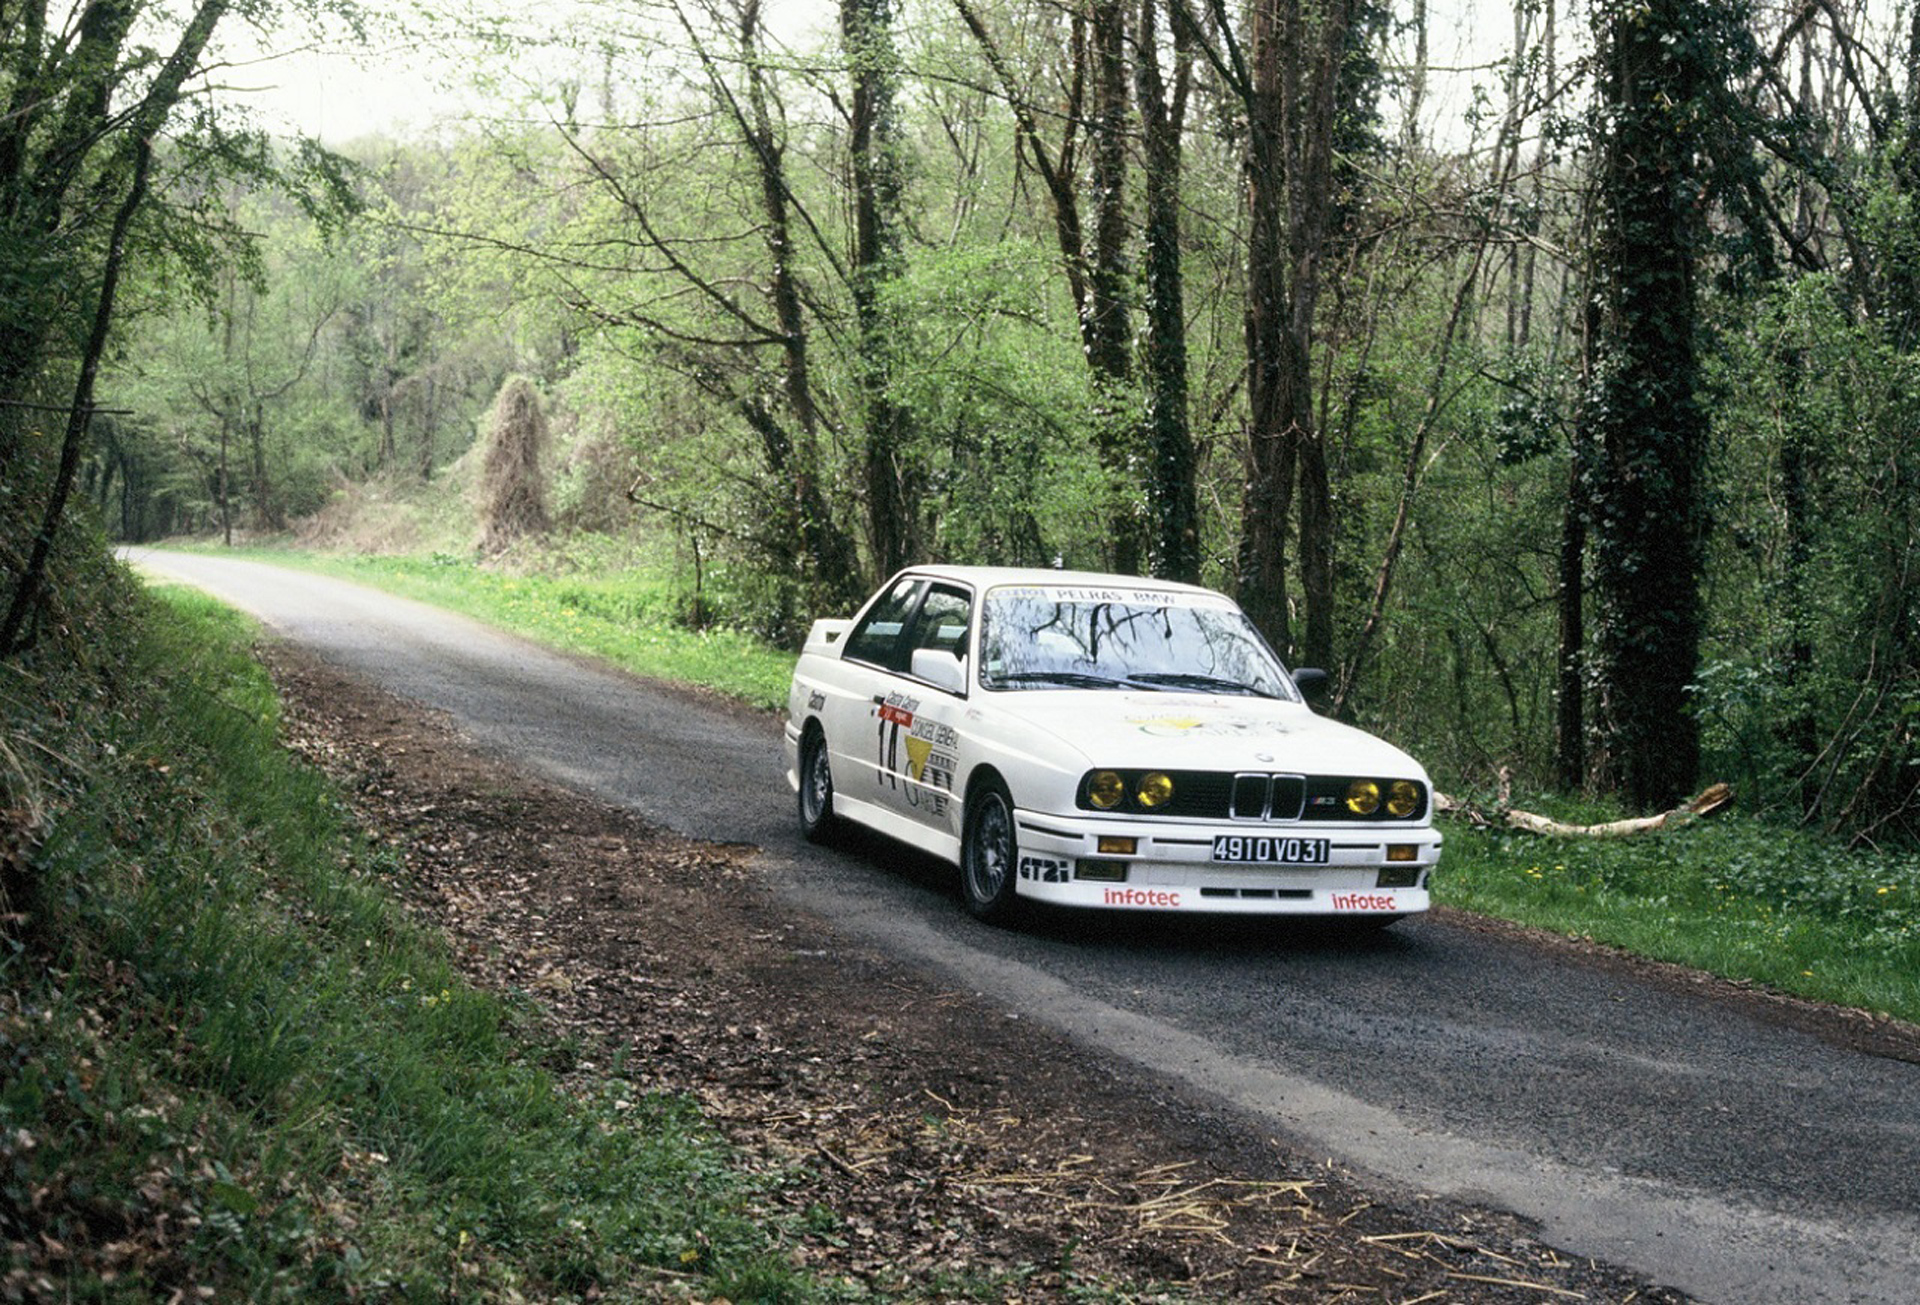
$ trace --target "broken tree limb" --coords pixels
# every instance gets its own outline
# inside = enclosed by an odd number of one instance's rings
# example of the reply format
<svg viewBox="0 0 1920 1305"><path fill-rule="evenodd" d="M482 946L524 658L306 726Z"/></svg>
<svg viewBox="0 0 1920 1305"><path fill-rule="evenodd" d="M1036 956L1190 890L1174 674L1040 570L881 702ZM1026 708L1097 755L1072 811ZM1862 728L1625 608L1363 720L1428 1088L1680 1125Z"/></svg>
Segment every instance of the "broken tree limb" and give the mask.
<svg viewBox="0 0 1920 1305"><path fill-rule="evenodd" d="M1501 825L1550 837L1625 837L1679 826L1720 813L1733 805L1734 795L1731 786L1718 782L1677 808L1655 815L1587 825L1570 824L1505 805L1504 799L1491 815L1470 803L1461 803L1442 794L1435 793L1436 808L1441 812L1458 815L1482 827Z"/></svg>

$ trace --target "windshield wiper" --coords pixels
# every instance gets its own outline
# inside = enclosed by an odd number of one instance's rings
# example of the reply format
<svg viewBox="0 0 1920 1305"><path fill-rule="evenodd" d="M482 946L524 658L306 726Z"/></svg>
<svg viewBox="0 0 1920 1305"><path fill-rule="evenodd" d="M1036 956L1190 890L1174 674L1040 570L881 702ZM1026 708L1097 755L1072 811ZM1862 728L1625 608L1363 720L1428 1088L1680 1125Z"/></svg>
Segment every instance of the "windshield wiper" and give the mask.
<svg viewBox="0 0 1920 1305"><path fill-rule="evenodd" d="M1152 685L1277 699L1283 695L1237 681L1198 673L1138 672L1130 679Z"/></svg>
<svg viewBox="0 0 1920 1305"><path fill-rule="evenodd" d="M999 676L994 681L995 685L1042 684L1076 688L1099 689L1118 689L1132 686L1126 681L1082 672L1063 670L1013 672Z"/></svg>

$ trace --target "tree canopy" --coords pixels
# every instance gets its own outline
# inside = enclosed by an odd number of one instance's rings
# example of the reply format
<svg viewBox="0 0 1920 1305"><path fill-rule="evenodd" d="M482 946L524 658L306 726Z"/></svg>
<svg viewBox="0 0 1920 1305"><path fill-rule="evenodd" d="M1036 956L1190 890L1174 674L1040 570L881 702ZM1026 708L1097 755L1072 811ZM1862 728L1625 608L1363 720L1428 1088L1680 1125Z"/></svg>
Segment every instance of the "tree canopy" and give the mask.
<svg viewBox="0 0 1920 1305"><path fill-rule="evenodd" d="M1871 838L1920 834L1920 645L1907 577L1915 560L1914 352L1920 340L1920 33L1859 0L1767 9L1729 0L1513 0L1499 58L1464 73L1436 66L1431 5L1350 0L842 0L806 28L777 0L670 0L577 6L543 27L447 17L431 41L489 89L488 114L397 140L356 141L336 157L236 129L193 93L223 2L183 11L81 3L63 28L38 0L0 4L0 374L8 539L32 540L77 484L119 535L280 532L365 484L474 484L487 408L509 376L526 376L548 417L547 502L557 534L655 541L701 576L701 612L785 641L904 561L937 559L1118 568L1213 583L1235 593L1286 658L1330 671L1334 710L1388 730L1453 783L1596 787L1657 807L1703 778L1731 778L1760 806ZM29 641L45 596L16 579L11 644ZM134 48L138 19L174 34L174 47ZM9 576L32 575L25 545L7 543Z"/></svg>

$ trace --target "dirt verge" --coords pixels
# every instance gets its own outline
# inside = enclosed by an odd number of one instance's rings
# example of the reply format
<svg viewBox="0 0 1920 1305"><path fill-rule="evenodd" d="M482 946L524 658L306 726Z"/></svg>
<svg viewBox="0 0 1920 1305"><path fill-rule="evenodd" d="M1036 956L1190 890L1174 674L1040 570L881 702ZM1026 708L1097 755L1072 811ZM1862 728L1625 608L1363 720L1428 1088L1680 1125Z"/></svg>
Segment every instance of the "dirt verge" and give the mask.
<svg viewBox="0 0 1920 1305"><path fill-rule="evenodd" d="M776 1200L810 1219L795 1256L825 1277L850 1279L882 1298L938 1299L955 1274L993 1281L1005 1300L1067 1299L1094 1283L1157 1284L1184 1298L1305 1302L1683 1302L1684 1296L1540 1244L1515 1217L1436 1201L1371 1193L1331 1164L1295 1154L1207 1100L1052 1034L969 992L949 990L778 901L755 874L753 848L698 843L652 828L632 814L531 777L472 746L442 719L278 646L268 656L287 703L287 739L343 785L364 825L403 856L406 872L396 889L419 915L444 929L474 982L531 992L581 1050L573 1070L604 1072L615 1056L640 1089L692 1093L749 1164L779 1176Z"/></svg>

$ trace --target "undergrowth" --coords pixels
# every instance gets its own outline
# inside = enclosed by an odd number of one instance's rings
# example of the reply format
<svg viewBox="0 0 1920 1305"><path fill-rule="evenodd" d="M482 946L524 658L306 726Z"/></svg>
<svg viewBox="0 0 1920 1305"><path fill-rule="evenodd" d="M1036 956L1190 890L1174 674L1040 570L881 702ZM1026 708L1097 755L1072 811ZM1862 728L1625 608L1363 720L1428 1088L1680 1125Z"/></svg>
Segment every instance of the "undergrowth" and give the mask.
<svg viewBox="0 0 1920 1305"><path fill-rule="evenodd" d="M125 591L116 621L0 676L9 902L0 966L0 1237L10 1253L0 1296L40 1301L657 1299L677 1295L783 1301L817 1293L781 1259L759 1192L686 1099L637 1092L617 1076L562 1079L542 1066L549 1052L529 1011L463 984L438 937L416 928L388 897L389 853L352 832L326 782L276 744L277 701L262 671L244 655L249 629L211 601L170 591L157 619L124 619L142 601Z"/></svg>

